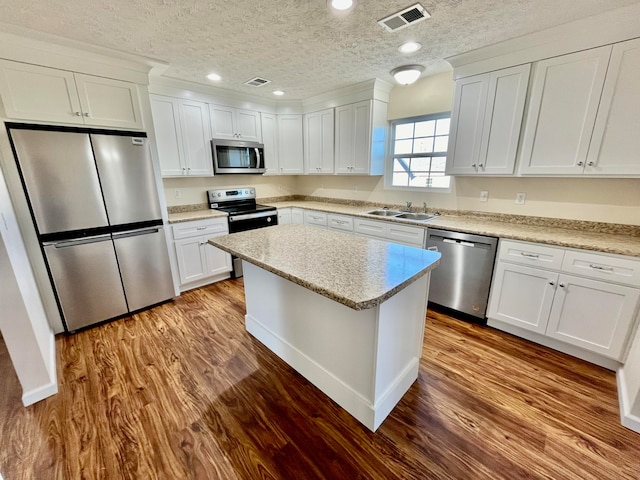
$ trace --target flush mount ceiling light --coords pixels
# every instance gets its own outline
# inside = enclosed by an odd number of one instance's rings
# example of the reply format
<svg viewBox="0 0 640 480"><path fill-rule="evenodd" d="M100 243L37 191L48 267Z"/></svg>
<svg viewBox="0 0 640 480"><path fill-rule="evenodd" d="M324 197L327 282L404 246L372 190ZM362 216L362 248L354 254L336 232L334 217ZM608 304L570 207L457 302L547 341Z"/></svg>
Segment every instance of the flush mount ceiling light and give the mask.
<svg viewBox="0 0 640 480"><path fill-rule="evenodd" d="M353 0L330 0L330 5L333 9L342 11L350 9L353 5L354 4Z"/></svg>
<svg viewBox="0 0 640 480"><path fill-rule="evenodd" d="M401 45L398 49L401 53L406 53L404 54L412 53L416 52L422 48L422 45L419 43L410 41Z"/></svg>
<svg viewBox="0 0 640 480"><path fill-rule="evenodd" d="M284 95L285 92L280 90L275 90L277 91L273 91L272 93L277 96L281 96Z"/></svg>
<svg viewBox="0 0 640 480"><path fill-rule="evenodd" d="M421 74L424 69L424 67L420 65L404 65L406 66L401 66L394 69L390 72L391 74L398 83L402 85L408 85L413 83L418 80Z"/></svg>
<svg viewBox="0 0 640 480"><path fill-rule="evenodd" d="M206 76L207 78L208 79L212 81L219 81L221 80L221 76L215 73L211 73Z"/></svg>

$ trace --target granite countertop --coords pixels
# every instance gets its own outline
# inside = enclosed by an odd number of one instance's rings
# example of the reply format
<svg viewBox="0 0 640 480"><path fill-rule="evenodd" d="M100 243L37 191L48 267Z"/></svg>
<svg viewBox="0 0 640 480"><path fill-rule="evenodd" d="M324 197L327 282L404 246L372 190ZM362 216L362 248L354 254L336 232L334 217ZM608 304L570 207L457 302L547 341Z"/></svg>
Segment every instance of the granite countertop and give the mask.
<svg viewBox="0 0 640 480"><path fill-rule="evenodd" d="M210 239L209 243L242 259L355 310L362 310L372 308L382 303L439 265L440 254L435 252L313 227L291 224L236 233Z"/></svg>
<svg viewBox="0 0 640 480"><path fill-rule="evenodd" d="M280 208L295 207L330 213L349 215L373 220L386 221L428 228L434 228L558 246L600 252L640 257L640 226L575 221L547 218L467 212L446 213L426 222L422 222L369 215L364 213L377 208L374 206L352 205L323 201L291 200L289 201L264 201L260 202ZM174 223L204 219L227 215L202 205L199 210L169 214L169 223Z"/></svg>
<svg viewBox="0 0 640 480"><path fill-rule="evenodd" d="M575 222L548 218L531 217L532 224L518 223L527 220L527 217L508 215L490 215L462 214L445 214L425 222L419 222L364 214L366 212L377 208L373 206L356 206L314 201L286 201L267 203L280 208L295 207L331 213L350 215L373 220L388 221L410 225L476 234L593 251L640 257L640 227L614 224L598 224L590 222ZM575 228L566 228L570 225Z"/></svg>

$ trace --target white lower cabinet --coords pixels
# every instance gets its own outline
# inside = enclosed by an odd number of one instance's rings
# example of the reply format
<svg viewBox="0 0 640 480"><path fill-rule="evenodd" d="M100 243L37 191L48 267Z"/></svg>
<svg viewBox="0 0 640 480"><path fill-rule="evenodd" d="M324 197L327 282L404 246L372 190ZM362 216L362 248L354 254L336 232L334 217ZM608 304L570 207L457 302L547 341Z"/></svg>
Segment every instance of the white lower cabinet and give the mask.
<svg viewBox="0 0 640 480"><path fill-rule="evenodd" d="M304 224L304 213L303 209L297 208L291 208L291 223L294 224Z"/></svg>
<svg viewBox="0 0 640 480"><path fill-rule="evenodd" d="M329 214L327 216L327 225L328 229L346 232L353 233L354 229L354 221L353 217L343 215Z"/></svg>
<svg viewBox="0 0 640 480"><path fill-rule="evenodd" d="M545 336L596 354L616 360L622 360L628 336L636 317L640 296L640 281L637 276L640 271L640 262L634 259L544 246L512 241L501 241L488 311L489 324L501 328L493 320ZM571 275L564 272L578 273L583 276Z"/></svg>
<svg viewBox="0 0 640 480"><path fill-rule="evenodd" d="M322 228L327 228L327 213L314 211L304 210L304 224Z"/></svg>
<svg viewBox="0 0 640 480"><path fill-rule="evenodd" d="M286 207L288 208L278 208L277 212L278 214L278 223L279 225L284 224L290 224L292 223L291 218L291 208Z"/></svg>
<svg viewBox="0 0 640 480"><path fill-rule="evenodd" d="M209 244L208 240L228 233L227 218L217 218L215 219L180 223L173 226L174 245L180 281L180 286L182 291L208 284L219 279L226 278L232 269L231 256L227 253Z"/></svg>

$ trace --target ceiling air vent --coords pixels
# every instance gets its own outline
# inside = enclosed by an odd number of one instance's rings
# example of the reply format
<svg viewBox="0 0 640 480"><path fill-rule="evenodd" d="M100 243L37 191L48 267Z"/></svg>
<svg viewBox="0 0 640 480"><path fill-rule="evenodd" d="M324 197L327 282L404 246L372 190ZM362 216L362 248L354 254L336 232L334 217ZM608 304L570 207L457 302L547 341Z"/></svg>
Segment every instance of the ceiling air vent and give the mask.
<svg viewBox="0 0 640 480"><path fill-rule="evenodd" d="M423 6L418 3L402 10L390 16L378 21L379 24L389 32L393 32L422 21L430 17L430 15Z"/></svg>
<svg viewBox="0 0 640 480"><path fill-rule="evenodd" d="M260 87L269 83L270 83L270 80L258 77L254 77L243 84L254 87Z"/></svg>

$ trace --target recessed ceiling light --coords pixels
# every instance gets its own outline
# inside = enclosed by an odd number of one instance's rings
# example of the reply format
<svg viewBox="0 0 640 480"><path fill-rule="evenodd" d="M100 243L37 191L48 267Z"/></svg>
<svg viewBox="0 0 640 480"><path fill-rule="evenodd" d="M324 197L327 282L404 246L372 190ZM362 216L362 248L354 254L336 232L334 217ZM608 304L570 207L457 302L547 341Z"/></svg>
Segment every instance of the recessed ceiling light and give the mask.
<svg viewBox="0 0 640 480"><path fill-rule="evenodd" d="M417 51L421 49L422 47L423 46L419 43L410 41L401 45L398 49L401 53L412 53Z"/></svg>
<svg viewBox="0 0 640 480"><path fill-rule="evenodd" d="M212 81L219 81L221 80L221 76L215 73L211 73L207 75L207 79L208 79Z"/></svg>
<svg viewBox="0 0 640 480"><path fill-rule="evenodd" d="M353 6L353 0L331 0L331 7L337 10L347 10Z"/></svg>
<svg viewBox="0 0 640 480"><path fill-rule="evenodd" d="M273 94L277 96L281 96L284 95L285 92L280 90L275 90L277 91L273 91Z"/></svg>

